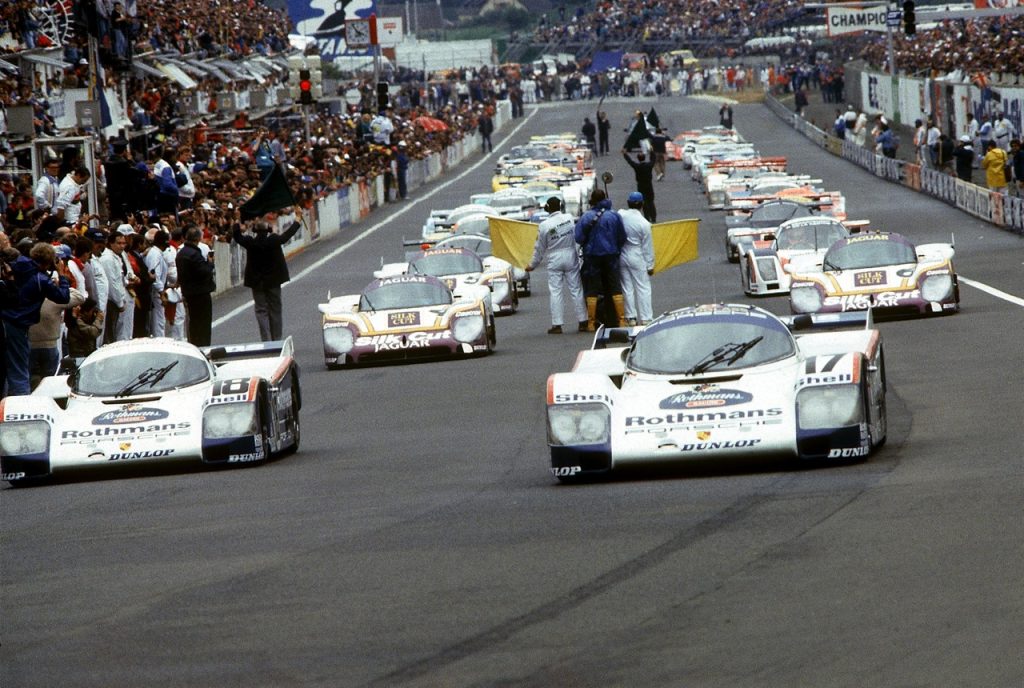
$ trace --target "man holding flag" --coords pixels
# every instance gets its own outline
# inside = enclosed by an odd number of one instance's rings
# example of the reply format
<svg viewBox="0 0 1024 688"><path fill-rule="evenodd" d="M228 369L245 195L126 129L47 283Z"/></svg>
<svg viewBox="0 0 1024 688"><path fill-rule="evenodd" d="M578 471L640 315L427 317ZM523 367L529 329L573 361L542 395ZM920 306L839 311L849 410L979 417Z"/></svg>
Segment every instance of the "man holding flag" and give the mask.
<svg viewBox="0 0 1024 688"><path fill-rule="evenodd" d="M234 227L232 240L246 250L247 258L244 276L244 285L252 290L254 309L261 341L276 341L282 339L283 325L281 291L282 285L290 280L283 245L292 239L301 227L301 223L296 219L282 234L274 234L270 223L262 220L252 225L253 235L244 235L238 225ZM281 166L275 162L273 169L254 195L240 209L243 219L252 219L293 205L297 219L302 217L302 209L297 203L288 185Z"/></svg>

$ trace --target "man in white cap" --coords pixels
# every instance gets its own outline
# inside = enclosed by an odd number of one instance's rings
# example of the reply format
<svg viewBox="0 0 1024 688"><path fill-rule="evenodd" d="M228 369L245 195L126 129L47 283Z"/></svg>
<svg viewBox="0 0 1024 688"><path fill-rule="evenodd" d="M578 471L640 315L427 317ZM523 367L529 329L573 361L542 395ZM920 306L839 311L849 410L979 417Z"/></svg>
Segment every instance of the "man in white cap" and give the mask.
<svg viewBox="0 0 1024 688"><path fill-rule="evenodd" d="M131 224L121 224L108 236L107 247L99 258L107 276L109 289L105 325L105 343L132 339L134 324L134 288L141 281L135 274L130 262L125 254L128 236L136 233Z"/></svg>
<svg viewBox="0 0 1024 688"><path fill-rule="evenodd" d="M953 155L957 177L962 180L968 182L972 181L975 157L975 153L972 146L972 137L968 134L964 134L959 139L958 144L954 150Z"/></svg>
<svg viewBox="0 0 1024 688"><path fill-rule="evenodd" d="M530 273L546 258L552 327L548 330L548 334L561 334L563 321L563 286L567 290L578 324L578 331L587 331L588 320L581 279L579 254L574 236L575 224L572 216L562 210L561 198L552 195L546 202L545 209L550 215L540 223L532 259L525 269Z"/></svg>
<svg viewBox="0 0 1024 688"><path fill-rule="evenodd" d="M625 318L627 326L645 325L653 319L650 278L653 274L654 256L650 222L645 218L642 212L644 197L640 192L634 191L629 194L627 201L628 208L619 212L626 235L626 240L621 250L619 266L621 287L625 303Z"/></svg>

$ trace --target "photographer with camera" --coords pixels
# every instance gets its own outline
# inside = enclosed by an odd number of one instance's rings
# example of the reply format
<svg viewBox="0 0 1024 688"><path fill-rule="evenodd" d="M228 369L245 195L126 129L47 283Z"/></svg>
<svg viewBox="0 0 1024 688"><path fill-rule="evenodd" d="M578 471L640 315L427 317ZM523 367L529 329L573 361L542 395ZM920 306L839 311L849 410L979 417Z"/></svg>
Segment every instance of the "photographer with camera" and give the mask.
<svg viewBox="0 0 1024 688"><path fill-rule="evenodd" d="M5 337L4 347L7 370L7 390L9 395L26 395L30 393L29 359L30 355L29 328L40 321L40 314L44 301L48 299L56 304L67 304L70 299L70 273L63 263L57 261L54 246L43 242L33 244L28 257L8 253L4 253L4 259L9 266L11 279L7 280L9 288L12 280L16 297L13 302L4 304L0 311Z"/></svg>

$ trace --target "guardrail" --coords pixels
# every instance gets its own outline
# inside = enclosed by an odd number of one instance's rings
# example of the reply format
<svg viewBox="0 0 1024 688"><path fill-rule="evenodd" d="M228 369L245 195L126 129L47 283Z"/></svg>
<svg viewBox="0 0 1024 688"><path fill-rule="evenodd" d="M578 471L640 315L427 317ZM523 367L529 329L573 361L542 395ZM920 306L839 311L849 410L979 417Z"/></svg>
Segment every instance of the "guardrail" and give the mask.
<svg viewBox="0 0 1024 688"><path fill-rule="evenodd" d="M1008 196L960 179L953 175L905 161L885 157L864 146L859 146L850 141L842 140L816 127L786 107L769 94L764 101L769 109L792 126L800 133L824 149L857 165L877 176L940 199L978 218L1018 234L1024 234L1024 198Z"/></svg>
<svg viewBox="0 0 1024 688"><path fill-rule="evenodd" d="M370 217L373 211L387 203L383 176L377 176L347 187L343 187L318 200L312 207L304 212L304 227L283 247L287 258L297 254L313 243L341 234ZM480 150L482 143L479 133L455 143L443 151L433 153L420 160L410 160L407 172L407 189L411 191L442 175L449 169L461 163L467 156ZM221 293L242 284L246 261L246 251L234 243L217 244L215 255L216 293ZM498 102L494 117L495 129L500 130L511 118L511 104L507 100ZM280 223L279 232L286 221L282 219ZM402 249L396 244L396 253Z"/></svg>

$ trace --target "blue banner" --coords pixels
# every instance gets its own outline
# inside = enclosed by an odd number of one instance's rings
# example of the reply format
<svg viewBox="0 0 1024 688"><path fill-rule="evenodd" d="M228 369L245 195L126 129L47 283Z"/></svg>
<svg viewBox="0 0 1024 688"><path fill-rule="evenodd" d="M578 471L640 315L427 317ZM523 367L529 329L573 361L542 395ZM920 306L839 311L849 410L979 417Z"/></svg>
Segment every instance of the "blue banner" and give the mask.
<svg viewBox="0 0 1024 688"><path fill-rule="evenodd" d="M288 13L295 25L297 34L316 39L322 58L330 60L340 56L367 56L372 54L369 48L349 49L346 45L344 35L345 21L355 19L366 19L377 13L376 0L288 0Z"/></svg>

